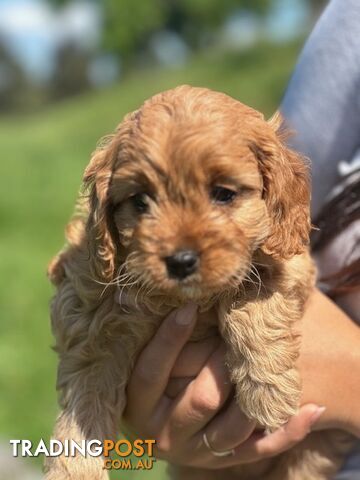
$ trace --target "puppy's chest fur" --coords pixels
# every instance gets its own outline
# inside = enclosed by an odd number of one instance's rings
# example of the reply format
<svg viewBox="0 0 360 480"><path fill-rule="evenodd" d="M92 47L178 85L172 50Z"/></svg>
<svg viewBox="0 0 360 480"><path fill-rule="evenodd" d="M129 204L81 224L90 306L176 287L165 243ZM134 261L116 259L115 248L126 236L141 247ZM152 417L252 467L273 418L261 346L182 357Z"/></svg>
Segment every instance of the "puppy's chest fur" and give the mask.
<svg viewBox="0 0 360 480"><path fill-rule="evenodd" d="M216 295L212 295L197 302L199 306L196 324L191 339L195 342L216 334L220 334L227 337L232 328L242 332L243 337L255 335L255 340L260 340L262 332L265 336L267 331L285 328L294 333L293 325L302 315L305 301L314 285L315 271L313 264L308 254L299 255L286 262L275 260L259 251L254 254L254 265L243 284L238 287ZM114 292L118 310L120 323L127 329L137 328L137 323L142 324L146 333L137 350L141 350L158 328L164 317L174 309L182 305L181 300L163 295L140 296L136 288L126 290L120 289ZM268 306L270 311L267 319L263 318L262 309ZM258 309L258 316L250 317L254 309ZM261 345L254 345L254 350L261 349ZM280 318L283 314L288 314L290 318Z"/></svg>

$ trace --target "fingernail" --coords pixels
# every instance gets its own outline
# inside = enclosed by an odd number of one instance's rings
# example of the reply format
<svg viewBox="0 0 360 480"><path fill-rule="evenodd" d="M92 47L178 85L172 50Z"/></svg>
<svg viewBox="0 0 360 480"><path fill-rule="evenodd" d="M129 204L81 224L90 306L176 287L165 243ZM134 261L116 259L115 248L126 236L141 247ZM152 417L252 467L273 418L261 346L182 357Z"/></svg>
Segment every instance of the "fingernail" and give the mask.
<svg viewBox="0 0 360 480"><path fill-rule="evenodd" d="M326 409L326 407L324 406L320 406L316 408L316 409L310 418L310 422L311 426L316 423L316 422L319 418L324 412Z"/></svg>
<svg viewBox="0 0 360 480"><path fill-rule="evenodd" d="M198 306L194 303L192 302L182 307L176 311L175 316L175 322L179 325L183 326L190 325L194 319Z"/></svg>

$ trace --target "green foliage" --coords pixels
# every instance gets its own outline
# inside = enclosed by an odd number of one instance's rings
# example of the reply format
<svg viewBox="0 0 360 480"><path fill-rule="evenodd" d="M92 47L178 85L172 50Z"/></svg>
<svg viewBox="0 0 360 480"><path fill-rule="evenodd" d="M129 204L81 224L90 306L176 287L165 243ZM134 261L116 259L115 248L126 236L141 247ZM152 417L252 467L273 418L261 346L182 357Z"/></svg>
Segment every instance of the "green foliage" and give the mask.
<svg viewBox="0 0 360 480"><path fill-rule="evenodd" d="M104 0L105 27L104 34L104 42L106 47L113 51L119 52L126 56L130 56L138 47L144 44L150 33L161 28L171 28L181 33L189 44L196 46L202 35L219 27L226 17L236 8L243 8L261 14L265 13L269 7L271 0L171 0Z"/></svg>
<svg viewBox="0 0 360 480"><path fill-rule="evenodd" d="M28 438L36 442L41 438L48 439L56 416L57 404L55 388L56 357L49 347L53 344L49 319L49 301L52 291L45 274L47 262L62 247L64 227L72 212L82 174L91 153L100 137L112 131L126 113L136 108L148 97L156 92L184 83L221 90L271 115L278 105L299 49L299 45L279 46L261 45L245 53L228 55L208 55L195 58L190 65L175 71L154 70L144 73L134 72L120 84L100 93L91 93L77 97L30 116L0 117L0 139L2 158L0 165L0 223L1 227L0 244L0 296L1 312L0 335L0 436L5 439L14 438ZM114 479L132 479L163 480L163 467L160 463L153 472L114 472ZM31 463L41 462L41 458L31 460Z"/></svg>
<svg viewBox="0 0 360 480"><path fill-rule="evenodd" d="M185 40L192 46L197 46L203 34L207 34L220 26L226 17L235 9L245 9L258 14L265 14L271 4L272 0L147 0L93 0L102 6L105 20L103 35L103 44L106 49L120 54L126 59L130 57L141 47L145 45L149 35L157 30L164 28L174 29L183 35ZM64 6L70 0L49 0L54 6Z"/></svg>
<svg viewBox="0 0 360 480"><path fill-rule="evenodd" d="M262 14L267 11L271 0L221 0L178 0L177 5L185 11L188 17L192 22L197 23L199 28L210 27L218 27L227 15L229 15L234 9L245 9L253 12Z"/></svg>
<svg viewBox="0 0 360 480"><path fill-rule="evenodd" d="M125 56L130 54L146 39L148 34L162 26L166 20L166 10L162 1L158 0L104 0L103 4L105 17L104 40L105 48L120 53Z"/></svg>
<svg viewBox="0 0 360 480"><path fill-rule="evenodd" d="M47 0L48 2L56 7L61 7L69 3L71 3L72 0Z"/></svg>

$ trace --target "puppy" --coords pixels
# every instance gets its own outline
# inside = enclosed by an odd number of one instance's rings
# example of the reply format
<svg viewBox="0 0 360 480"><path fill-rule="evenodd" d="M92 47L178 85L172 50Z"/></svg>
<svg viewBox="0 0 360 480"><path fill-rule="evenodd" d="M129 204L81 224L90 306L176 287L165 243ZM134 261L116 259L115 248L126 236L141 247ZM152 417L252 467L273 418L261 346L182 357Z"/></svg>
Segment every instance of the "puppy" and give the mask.
<svg viewBox="0 0 360 480"><path fill-rule="evenodd" d="M126 384L138 354L154 333L162 320L172 309L190 301L196 302L202 311L216 308L219 324L200 325L193 335L196 340L216 327L227 344L227 363L239 406L246 415L268 430L277 429L298 411L301 387L295 363L300 351L296 323L302 316L305 303L314 285L315 271L308 251L309 221L309 181L307 167L299 156L284 145L279 115L266 122L260 113L223 94L204 89L182 86L152 97L138 110L126 116L113 135L107 137L94 154L84 174L84 190L87 195L81 198L77 212L67 229L67 247L50 263L49 276L58 289L51 307L52 325L59 357L58 386L62 411L56 423L54 438L75 440L115 438L121 426L121 418L126 402ZM339 431L312 433L302 444L273 461L268 472L261 475L261 479L304 480L329 479L338 468L347 445ZM51 480L103 480L107 478L101 458L68 458L61 456L50 460L46 467L46 479ZM117 300L125 295L140 307L128 310ZM238 478L253 478L251 465L238 471Z"/></svg>

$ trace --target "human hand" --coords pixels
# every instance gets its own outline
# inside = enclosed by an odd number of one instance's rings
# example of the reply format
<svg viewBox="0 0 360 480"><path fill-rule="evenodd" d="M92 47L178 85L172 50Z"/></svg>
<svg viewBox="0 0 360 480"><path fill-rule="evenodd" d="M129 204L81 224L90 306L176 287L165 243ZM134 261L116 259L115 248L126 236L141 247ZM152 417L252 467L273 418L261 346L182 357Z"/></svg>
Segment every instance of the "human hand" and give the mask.
<svg viewBox="0 0 360 480"><path fill-rule="evenodd" d="M360 411L356 407L359 402L360 396L360 328L340 309L327 297L315 288L309 299L302 321L298 325L302 338L300 355L297 364L302 381L302 404L313 403L327 407L313 429L339 428L360 437ZM190 378L180 379L176 378L186 374L186 369L190 370L195 356L199 354L196 348L196 344L187 344L180 355L173 369L174 378L170 380L167 389L167 394L174 397L180 387L190 381ZM195 376L198 371L192 371L191 375Z"/></svg>
<svg viewBox="0 0 360 480"><path fill-rule="evenodd" d="M129 429L139 437L156 439L156 455L175 464L206 468L224 468L261 460L277 455L303 439L323 410L313 404L306 405L281 429L269 436L255 430L255 424L244 416L232 397L232 389L224 362L224 346L218 338L213 338L201 343L185 345L191 335L196 319L196 305L188 305L182 310L173 312L165 320L154 337L140 355L129 383L127 392L128 398L124 419ZM221 457L214 456L203 441L204 431L213 450L222 451L231 450L233 454Z"/></svg>

